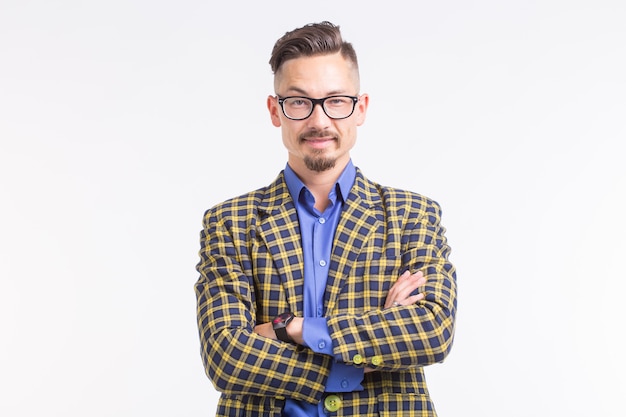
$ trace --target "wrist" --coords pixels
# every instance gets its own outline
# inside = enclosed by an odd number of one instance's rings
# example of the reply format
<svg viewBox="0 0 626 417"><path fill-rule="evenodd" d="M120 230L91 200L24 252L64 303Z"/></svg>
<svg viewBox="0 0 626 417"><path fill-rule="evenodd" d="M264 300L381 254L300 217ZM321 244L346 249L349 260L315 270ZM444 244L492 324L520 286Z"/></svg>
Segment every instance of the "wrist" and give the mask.
<svg viewBox="0 0 626 417"><path fill-rule="evenodd" d="M300 317L294 317L288 325L286 329L289 336L296 344L304 346L305 344L303 338L303 328L304 318Z"/></svg>
<svg viewBox="0 0 626 417"><path fill-rule="evenodd" d="M295 319L295 315L291 312L288 311L279 315L272 320L272 326L276 336L278 340L286 342L293 343L294 341L291 335L288 331L289 324Z"/></svg>

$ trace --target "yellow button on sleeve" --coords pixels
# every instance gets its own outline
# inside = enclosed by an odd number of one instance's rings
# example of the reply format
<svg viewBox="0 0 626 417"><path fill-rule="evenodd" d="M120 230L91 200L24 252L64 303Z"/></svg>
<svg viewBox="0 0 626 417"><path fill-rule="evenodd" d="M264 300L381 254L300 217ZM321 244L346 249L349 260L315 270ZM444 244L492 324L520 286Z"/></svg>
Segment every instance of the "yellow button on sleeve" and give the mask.
<svg viewBox="0 0 626 417"><path fill-rule="evenodd" d="M340 397L336 395L333 394L326 397L324 401L324 405L326 410L330 412L334 412L338 411L341 407L342 405L342 401Z"/></svg>

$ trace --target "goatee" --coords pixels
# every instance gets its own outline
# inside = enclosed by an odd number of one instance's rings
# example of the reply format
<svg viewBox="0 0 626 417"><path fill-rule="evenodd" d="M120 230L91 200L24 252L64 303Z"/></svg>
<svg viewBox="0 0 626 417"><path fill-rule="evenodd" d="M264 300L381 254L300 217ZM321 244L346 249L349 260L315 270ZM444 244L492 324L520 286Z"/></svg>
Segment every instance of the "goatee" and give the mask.
<svg viewBox="0 0 626 417"><path fill-rule="evenodd" d="M332 158L327 158L323 156L320 151L320 155L306 156L304 159L305 164L309 170L317 172L323 172L330 169L334 168L336 163L336 159Z"/></svg>

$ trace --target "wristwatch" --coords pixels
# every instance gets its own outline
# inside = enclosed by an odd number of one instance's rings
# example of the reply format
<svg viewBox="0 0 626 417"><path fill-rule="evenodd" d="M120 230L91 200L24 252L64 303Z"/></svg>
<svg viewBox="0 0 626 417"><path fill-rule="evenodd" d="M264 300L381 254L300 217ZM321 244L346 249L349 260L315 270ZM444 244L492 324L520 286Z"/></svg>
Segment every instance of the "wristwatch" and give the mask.
<svg viewBox="0 0 626 417"><path fill-rule="evenodd" d="M274 331L278 339L285 342L293 342L293 340L288 334L286 330L287 325L294 319L295 315L291 312L287 312L283 313L273 319L272 323Z"/></svg>

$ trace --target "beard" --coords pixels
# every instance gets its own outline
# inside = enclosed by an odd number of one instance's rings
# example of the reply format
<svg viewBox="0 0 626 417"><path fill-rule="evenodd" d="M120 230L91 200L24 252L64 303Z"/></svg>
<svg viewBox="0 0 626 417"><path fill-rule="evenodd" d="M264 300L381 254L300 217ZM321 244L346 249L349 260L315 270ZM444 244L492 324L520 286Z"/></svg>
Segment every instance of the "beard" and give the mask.
<svg viewBox="0 0 626 417"><path fill-rule="evenodd" d="M324 150L315 150L312 155L308 155L304 157L304 161L307 168L312 171L319 172L323 172L331 169L335 167L336 161L336 157L327 157ZM338 144L339 142L339 138L337 134L331 134L326 131L311 131L306 134L301 136L301 140L303 140L311 138L332 136Z"/></svg>
<svg viewBox="0 0 626 417"><path fill-rule="evenodd" d="M318 151L315 155L309 156L310 155L305 156L304 160L306 167L310 170L317 172L323 172L331 169L335 167L336 162L336 158L329 158L324 156L322 151Z"/></svg>

